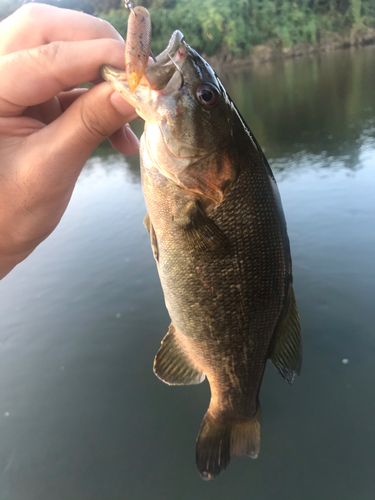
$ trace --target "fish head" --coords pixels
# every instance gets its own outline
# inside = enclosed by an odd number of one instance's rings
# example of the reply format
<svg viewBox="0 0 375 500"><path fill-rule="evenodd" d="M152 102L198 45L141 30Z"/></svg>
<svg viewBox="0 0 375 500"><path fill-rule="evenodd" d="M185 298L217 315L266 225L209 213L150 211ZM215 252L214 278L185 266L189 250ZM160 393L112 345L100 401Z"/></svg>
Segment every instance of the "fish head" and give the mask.
<svg viewBox="0 0 375 500"><path fill-rule="evenodd" d="M174 45L172 53L159 55L155 64L147 67L144 77L133 94L123 74L107 66L102 69L102 74L123 97L133 105L138 113L146 122L143 142L152 163L161 173L181 186L208 197L217 203L221 202L226 191L238 175L233 156L235 145L234 140L239 123L237 111L216 74L208 63L193 49L187 44L181 34L178 45ZM168 46L173 45L172 38ZM171 36L176 38L175 33Z"/></svg>

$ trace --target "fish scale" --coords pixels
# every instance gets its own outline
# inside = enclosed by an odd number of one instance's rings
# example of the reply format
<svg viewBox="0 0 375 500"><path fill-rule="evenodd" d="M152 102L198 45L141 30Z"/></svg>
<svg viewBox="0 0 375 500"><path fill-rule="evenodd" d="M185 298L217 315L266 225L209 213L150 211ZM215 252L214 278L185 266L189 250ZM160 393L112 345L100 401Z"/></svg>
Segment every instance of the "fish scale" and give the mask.
<svg viewBox="0 0 375 500"><path fill-rule="evenodd" d="M212 391L222 393L216 399L221 415L229 413L230 417L251 418L256 413L258 405L258 390L263 374L269 346L282 306L285 294L285 274L283 242L278 217L278 209L263 164L248 165L244 163L242 172L229 195L210 217L227 236L232 244L230 253L223 258L197 253L187 248L183 237L176 236L171 217L162 218L163 226L162 237L157 237L159 224L155 223L159 254L159 272L168 310L174 324L187 339L188 350L196 366L208 376ZM170 213L170 203L174 195L181 204L181 189L171 183L166 200L164 186L157 192L154 185L152 196L148 195L147 189L148 181L143 182L148 211L152 220L156 220L164 201L168 207L161 212ZM241 384L235 383L227 370L228 363L222 361L231 355L237 367L237 380L241 380ZM236 363L242 356L243 352L249 352L250 364ZM142 168L142 179L147 175L147 166ZM263 206L259 207L253 200L262 199ZM186 193L187 201L191 198L190 193Z"/></svg>

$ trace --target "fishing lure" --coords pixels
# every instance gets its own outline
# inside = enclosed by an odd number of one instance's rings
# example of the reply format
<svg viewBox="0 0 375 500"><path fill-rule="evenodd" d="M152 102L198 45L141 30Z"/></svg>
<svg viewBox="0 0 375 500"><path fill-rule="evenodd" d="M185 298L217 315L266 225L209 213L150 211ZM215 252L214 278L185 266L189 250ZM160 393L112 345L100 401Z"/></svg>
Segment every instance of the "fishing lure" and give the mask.
<svg viewBox="0 0 375 500"><path fill-rule="evenodd" d="M148 62L150 54L151 38L151 18L147 9L141 6L134 7L130 2L125 2L125 6L131 10L128 21L125 56L126 71L127 81L133 94L144 74L146 66Z"/></svg>

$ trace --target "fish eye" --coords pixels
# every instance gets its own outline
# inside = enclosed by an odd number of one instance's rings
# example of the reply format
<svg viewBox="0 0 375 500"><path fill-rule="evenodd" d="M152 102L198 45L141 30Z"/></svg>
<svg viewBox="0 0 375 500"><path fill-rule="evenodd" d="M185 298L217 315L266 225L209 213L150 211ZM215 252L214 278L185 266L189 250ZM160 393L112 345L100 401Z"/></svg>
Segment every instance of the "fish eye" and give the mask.
<svg viewBox="0 0 375 500"><path fill-rule="evenodd" d="M204 106L208 108L212 108L218 104L220 98L219 93L215 86L208 83L204 83L197 86L196 95L199 102Z"/></svg>

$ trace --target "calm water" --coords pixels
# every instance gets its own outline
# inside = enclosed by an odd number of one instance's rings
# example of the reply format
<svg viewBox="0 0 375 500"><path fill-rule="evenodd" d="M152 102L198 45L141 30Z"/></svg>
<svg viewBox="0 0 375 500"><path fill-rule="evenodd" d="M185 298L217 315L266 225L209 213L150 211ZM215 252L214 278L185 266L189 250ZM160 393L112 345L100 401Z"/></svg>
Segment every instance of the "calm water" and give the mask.
<svg viewBox="0 0 375 500"><path fill-rule="evenodd" d="M375 47L262 66L233 75L223 75L223 81L267 154L279 183L291 241L296 293L303 326L304 362L302 375L290 388L270 365L267 369L261 392L263 412L262 447L259 460L235 459L227 471L216 481L204 483L195 471L195 439L210 397L207 383L192 387L167 387L152 374L152 363L169 323L143 219L145 213L137 157L129 160L101 149L85 166L69 207L57 231L1 283L0 472L0 500L205 500L209 499L296 500L373 500L375 496L375 304L374 223L375 209Z"/></svg>

